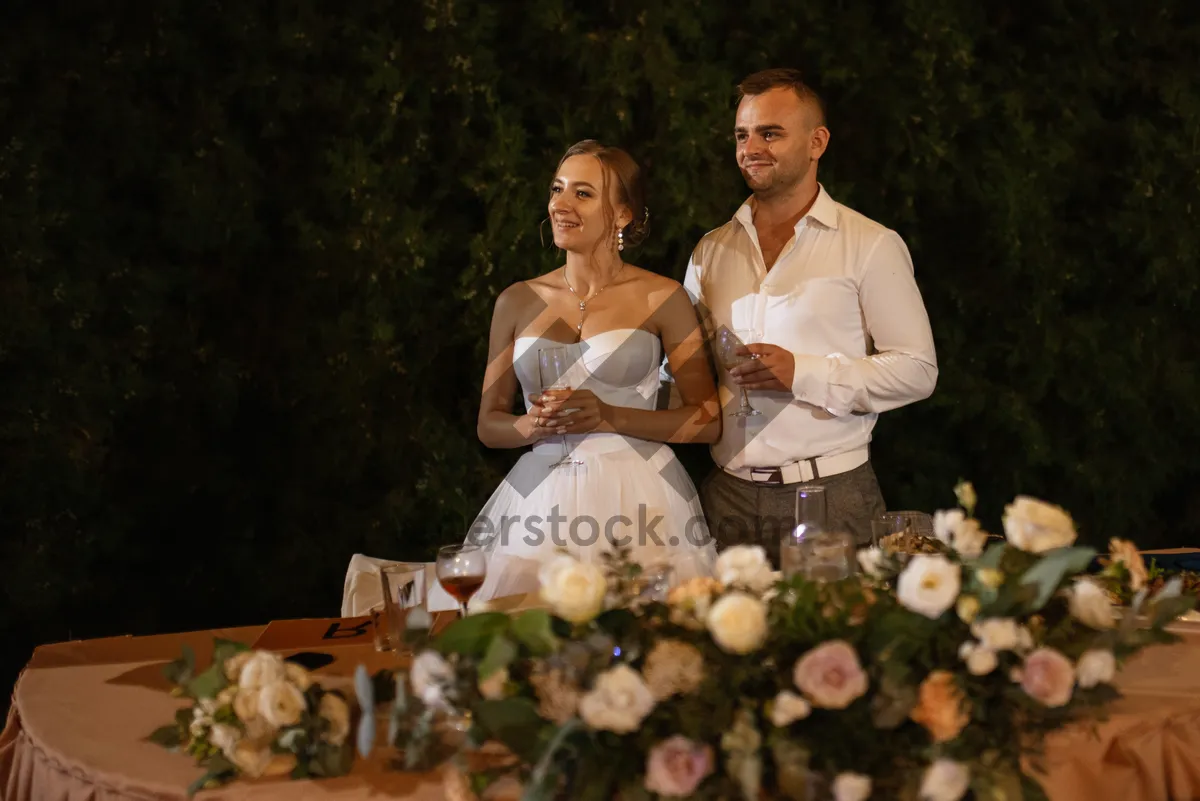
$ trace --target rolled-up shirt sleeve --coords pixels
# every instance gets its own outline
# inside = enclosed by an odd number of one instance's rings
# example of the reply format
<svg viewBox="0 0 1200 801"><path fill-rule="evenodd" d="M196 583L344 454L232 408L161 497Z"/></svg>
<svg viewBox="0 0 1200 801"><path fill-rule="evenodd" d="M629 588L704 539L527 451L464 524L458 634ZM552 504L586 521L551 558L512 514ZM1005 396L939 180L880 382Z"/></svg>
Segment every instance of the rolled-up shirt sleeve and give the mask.
<svg viewBox="0 0 1200 801"><path fill-rule="evenodd" d="M863 358L854 358L841 353L819 354L797 354L792 390L797 399L819 407L838 417L856 413L880 413L930 397L936 385L938 370L934 344L928 316L917 284L909 251L898 234L889 230L878 238L863 262L858 282L860 304L870 352Z"/></svg>

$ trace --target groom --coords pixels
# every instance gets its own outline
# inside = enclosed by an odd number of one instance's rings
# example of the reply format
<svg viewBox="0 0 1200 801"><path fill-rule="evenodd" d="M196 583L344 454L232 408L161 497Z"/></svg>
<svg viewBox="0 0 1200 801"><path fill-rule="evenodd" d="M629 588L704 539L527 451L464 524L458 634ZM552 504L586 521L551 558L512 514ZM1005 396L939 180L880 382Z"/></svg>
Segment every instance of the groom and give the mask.
<svg viewBox="0 0 1200 801"><path fill-rule="evenodd" d="M755 330L757 342L747 346L754 359L720 374L723 385L739 400L743 387L760 416L724 418L722 438L711 449L717 467L701 486L701 503L718 547L760 543L778 566L780 536L793 528L797 485L808 482L825 487L828 527L851 533L860 545L871 538L871 518L886 509L869 457L869 442L878 414L928 397L936 386L937 368L932 334L906 245L897 233L834 200L817 181L817 167L830 139L821 101L793 69L773 69L751 75L740 84L735 126L736 161L752 194L728 223L702 237L690 260L684 284L711 336L723 328Z"/></svg>

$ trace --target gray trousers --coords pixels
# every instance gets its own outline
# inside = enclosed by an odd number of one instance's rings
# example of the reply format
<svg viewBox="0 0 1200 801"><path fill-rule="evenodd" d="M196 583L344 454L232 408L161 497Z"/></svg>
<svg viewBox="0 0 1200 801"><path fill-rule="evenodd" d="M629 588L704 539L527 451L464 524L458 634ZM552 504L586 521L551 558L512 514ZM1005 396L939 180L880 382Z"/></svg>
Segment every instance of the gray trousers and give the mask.
<svg viewBox="0 0 1200 801"><path fill-rule="evenodd" d="M780 539L795 526L796 485L766 485L748 481L732 476L717 467L703 482L700 489L700 498L710 532L719 550L738 544L762 545L775 568L780 566ZM871 519L887 511L876 477L869 461L859 467L844 473L818 479L811 483L825 487L828 528L851 533L860 546L871 541Z"/></svg>

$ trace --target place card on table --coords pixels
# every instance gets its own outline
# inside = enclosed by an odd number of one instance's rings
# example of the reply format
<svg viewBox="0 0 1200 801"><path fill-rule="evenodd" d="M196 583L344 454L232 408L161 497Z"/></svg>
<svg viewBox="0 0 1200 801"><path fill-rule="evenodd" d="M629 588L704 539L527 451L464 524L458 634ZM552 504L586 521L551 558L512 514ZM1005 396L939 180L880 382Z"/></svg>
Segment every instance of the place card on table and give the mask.
<svg viewBox="0 0 1200 801"><path fill-rule="evenodd" d="M324 648L373 644L373 629L370 616L347 618L283 620L271 622L253 644L253 648L276 651L307 648Z"/></svg>

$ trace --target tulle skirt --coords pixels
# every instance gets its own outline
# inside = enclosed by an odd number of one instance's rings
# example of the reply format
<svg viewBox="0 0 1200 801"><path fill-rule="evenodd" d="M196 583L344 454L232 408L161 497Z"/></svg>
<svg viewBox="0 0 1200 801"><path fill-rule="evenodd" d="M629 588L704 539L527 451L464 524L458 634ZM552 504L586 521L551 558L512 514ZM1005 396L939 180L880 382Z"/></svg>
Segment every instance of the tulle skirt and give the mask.
<svg viewBox="0 0 1200 801"><path fill-rule="evenodd" d="M537 591L537 568L563 551L582 561L600 561L602 553L628 547L634 560L647 567L667 562L673 569L676 582L712 573L716 555L695 486L669 446L614 434L591 434L566 437L570 458L582 464L553 468L563 457L562 438L545 439L522 456L479 513L465 541L484 546L488 554L488 576L477 597L483 600Z"/></svg>

